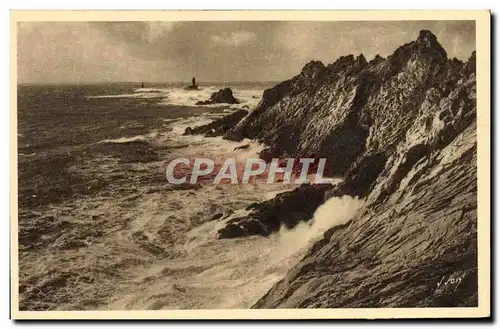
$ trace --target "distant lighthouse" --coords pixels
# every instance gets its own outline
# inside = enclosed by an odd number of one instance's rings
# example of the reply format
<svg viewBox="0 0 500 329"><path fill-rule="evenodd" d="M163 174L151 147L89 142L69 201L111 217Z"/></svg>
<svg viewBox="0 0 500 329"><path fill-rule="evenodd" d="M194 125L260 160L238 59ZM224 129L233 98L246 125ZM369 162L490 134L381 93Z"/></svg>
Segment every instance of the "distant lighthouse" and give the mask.
<svg viewBox="0 0 500 329"><path fill-rule="evenodd" d="M193 76L191 82L192 82L190 86L187 86L183 89L188 90L198 90L198 86L196 80L195 76L194 78Z"/></svg>

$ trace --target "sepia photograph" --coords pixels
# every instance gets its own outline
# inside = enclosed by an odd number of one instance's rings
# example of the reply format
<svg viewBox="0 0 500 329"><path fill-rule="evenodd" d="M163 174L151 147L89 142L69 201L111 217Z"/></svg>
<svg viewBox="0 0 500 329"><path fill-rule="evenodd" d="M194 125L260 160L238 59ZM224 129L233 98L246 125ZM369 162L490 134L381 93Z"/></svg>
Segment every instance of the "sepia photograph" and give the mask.
<svg viewBox="0 0 500 329"><path fill-rule="evenodd" d="M11 210L11 317L21 319L54 318L158 318L279 319L488 317L490 313L490 196L489 11L246 12L242 11L85 12L15 11L11 13L12 39L12 91Z"/></svg>

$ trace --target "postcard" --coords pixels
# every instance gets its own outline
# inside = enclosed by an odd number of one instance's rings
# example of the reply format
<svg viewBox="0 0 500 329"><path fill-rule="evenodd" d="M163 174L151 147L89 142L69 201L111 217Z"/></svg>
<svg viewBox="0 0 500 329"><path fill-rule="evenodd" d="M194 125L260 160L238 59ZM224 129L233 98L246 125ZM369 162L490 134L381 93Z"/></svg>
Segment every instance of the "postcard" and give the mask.
<svg viewBox="0 0 500 329"><path fill-rule="evenodd" d="M15 319L386 319L409 318L489 318L490 311L490 12L486 11L12 11L11 16L11 118L11 317Z"/></svg>

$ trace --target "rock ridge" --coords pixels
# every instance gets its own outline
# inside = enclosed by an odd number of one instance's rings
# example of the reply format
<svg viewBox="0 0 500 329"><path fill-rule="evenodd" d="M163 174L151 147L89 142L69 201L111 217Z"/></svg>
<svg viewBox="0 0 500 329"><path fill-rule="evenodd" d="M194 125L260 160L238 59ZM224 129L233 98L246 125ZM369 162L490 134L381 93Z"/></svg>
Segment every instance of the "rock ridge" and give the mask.
<svg viewBox="0 0 500 329"><path fill-rule="evenodd" d="M267 91L267 95L280 95L271 102L263 100L254 112L226 134L228 138L255 138L270 146L266 153L275 156L298 156L309 153L329 157L334 167L331 174L342 175L344 181L325 192L325 198L346 195L361 197L366 203L353 219L345 225L330 228L292 270L255 304L254 308L377 307L424 307L477 306L477 168L475 51L465 63L456 59L450 59L432 32L423 30L416 40L402 46L385 59L377 56L369 62L353 55L345 56L326 66L310 62L299 75L275 87L279 91Z"/></svg>
<svg viewBox="0 0 500 329"><path fill-rule="evenodd" d="M378 55L368 62L362 54L342 56L329 65L315 60L307 63L299 74L265 91L258 106L240 121L222 134L225 138L239 141L245 138L258 140L268 146L261 154L262 158L314 156L327 157L330 167L326 174L344 178L342 183L321 188L322 201L314 201L319 194L313 186L286 193L255 207L250 216L236 219L218 233L221 238L271 234L277 226L286 225L291 228L299 222L310 220L316 207L329 198L346 195L363 199L364 205L347 224L330 228L292 270L255 304L255 308L363 307L424 307L477 306L477 151L476 128L476 55L474 51L466 62L449 58L432 31L422 30L415 40L401 46L385 58Z"/></svg>

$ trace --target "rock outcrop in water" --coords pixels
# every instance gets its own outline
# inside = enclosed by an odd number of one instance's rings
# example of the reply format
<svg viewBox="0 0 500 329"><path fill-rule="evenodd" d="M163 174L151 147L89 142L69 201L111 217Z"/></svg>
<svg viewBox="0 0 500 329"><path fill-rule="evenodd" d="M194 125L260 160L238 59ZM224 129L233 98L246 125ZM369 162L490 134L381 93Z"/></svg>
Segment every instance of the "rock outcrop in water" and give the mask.
<svg viewBox="0 0 500 329"><path fill-rule="evenodd" d="M226 87L227 88L221 89L217 92L212 93L210 99L209 99L205 101L200 101L195 104L198 105L205 105L222 103L233 104L238 104L238 102L234 97L231 89Z"/></svg>
<svg viewBox="0 0 500 329"><path fill-rule="evenodd" d="M191 85L185 87L184 89L187 90L197 90L199 89L195 77L194 78L193 76Z"/></svg>
<svg viewBox="0 0 500 329"><path fill-rule="evenodd" d="M315 243L304 259L254 305L258 308L333 307L410 307L477 306L477 182L475 53L465 62L449 58L431 31L421 31L417 39L400 47L386 59L379 56L368 62L363 56L344 56L328 66L316 61L308 63L298 75L265 91L258 107L224 136L231 140L256 139L270 146L263 154L265 158L284 156L296 157L315 154L319 157L327 157L331 166L329 175L343 175L344 182L327 191L325 198L344 195L358 196L365 199L365 205L349 223L329 230L319 242ZM245 227L235 228L235 224L255 220L250 216L231 225L227 237L246 234ZM280 216L289 210L276 207L266 211ZM294 205L293 211L309 207L308 200ZM273 205L273 200L261 206ZM308 219L313 212L307 209ZM252 230L260 234L266 230Z"/></svg>
<svg viewBox="0 0 500 329"><path fill-rule="evenodd" d="M304 184L292 191L281 193L277 197L262 203L251 205L247 210L252 210L248 216L230 219L227 226L218 231L218 238L232 238L253 235L261 235L266 236L279 230L281 226L288 228L294 228L299 222L309 220L313 215L315 210L323 203L325 197L325 193L333 187L329 184L318 184L314 185Z"/></svg>
<svg viewBox="0 0 500 329"><path fill-rule="evenodd" d="M196 127L193 128L189 127L185 129L184 135L195 135L199 134L204 135L208 137L212 137L224 135L226 133L239 122L248 114L248 111L241 109L234 112L219 119L213 121L208 124Z"/></svg>

